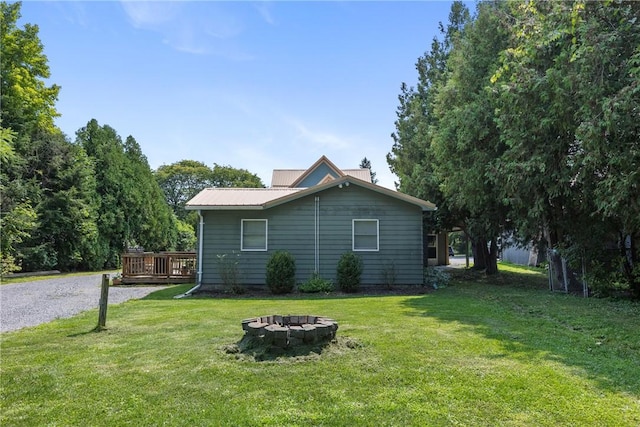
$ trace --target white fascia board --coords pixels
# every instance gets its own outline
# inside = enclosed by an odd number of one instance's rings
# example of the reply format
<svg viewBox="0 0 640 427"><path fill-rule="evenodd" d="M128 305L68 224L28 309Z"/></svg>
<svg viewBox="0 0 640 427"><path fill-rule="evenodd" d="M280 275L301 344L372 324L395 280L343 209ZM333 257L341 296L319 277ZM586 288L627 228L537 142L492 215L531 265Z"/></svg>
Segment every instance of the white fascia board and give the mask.
<svg viewBox="0 0 640 427"><path fill-rule="evenodd" d="M205 210L209 211L214 210L263 210L265 206L259 205L250 205L228 206L216 206L202 205L200 206L194 205L184 207L187 210Z"/></svg>

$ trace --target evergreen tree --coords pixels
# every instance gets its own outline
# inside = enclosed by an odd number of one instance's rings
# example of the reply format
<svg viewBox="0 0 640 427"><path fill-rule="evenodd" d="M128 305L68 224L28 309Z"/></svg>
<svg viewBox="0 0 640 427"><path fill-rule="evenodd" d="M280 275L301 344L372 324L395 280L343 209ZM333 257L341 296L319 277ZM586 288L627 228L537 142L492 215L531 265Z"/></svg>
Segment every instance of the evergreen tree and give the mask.
<svg viewBox="0 0 640 427"><path fill-rule="evenodd" d="M402 82L395 122L396 131L391 135L394 141L391 151L386 157L390 168L400 179L396 186L401 192L433 202L438 206L438 211L426 218L425 226L434 230L445 230L458 227L466 230L466 219L469 213L450 204L442 192L440 177L436 173L434 166L436 162L432 147L433 131L439 121L434 111L434 105L439 88L445 84L448 74L447 61L455 39L464 26L470 19L470 12L462 2L457 1L452 4L447 25L440 24L440 34L443 39L433 38L431 45L431 49L418 59L416 66L418 74L418 85L414 88Z"/></svg>
<svg viewBox="0 0 640 427"><path fill-rule="evenodd" d="M101 126L93 118L86 126L77 132L77 143L83 147L95 165L100 215L98 221L99 238L97 244L98 252L102 255L105 267L117 267L119 263L119 255L129 246L140 245L151 251L174 249L177 237L175 217L165 202L163 192L158 185L135 139L129 137L124 143L114 129L107 125Z"/></svg>
<svg viewBox="0 0 640 427"><path fill-rule="evenodd" d="M478 7L475 19L465 25L463 32L455 41L447 63L450 72L447 81L440 87L433 110L438 119L433 131L432 149L434 154L434 169L440 183L440 188L449 206L468 213L465 224L474 244L474 267L492 274L497 272L498 238L504 233L508 216L507 208L498 194L499 183L493 173L504 148L493 115L495 105L490 79L498 65L499 54L506 45L507 34L500 21L498 11L504 3L482 3Z"/></svg>
<svg viewBox="0 0 640 427"><path fill-rule="evenodd" d="M22 3L4 3L0 4L0 44L2 51L0 66L2 73L0 92L2 131L2 166L0 174L3 273L9 270L70 269L92 267L94 263L92 244L96 236L93 170L82 149L71 144L52 123L58 114L54 107L60 87L55 85L47 86L45 80L50 74L36 25L25 24L24 28L17 28Z"/></svg>
<svg viewBox="0 0 640 427"><path fill-rule="evenodd" d="M376 173L372 171L372 168L370 160L365 157L361 160L359 167L363 169L369 169L371 177L371 183L376 184L377 184L378 180L376 178Z"/></svg>
<svg viewBox="0 0 640 427"><path fill-rule="evenodd" d="M452 36L433 43L431 52L418 60L419 84L415 90L403 84L393 149L387 158L392 169L400 178L400 190L438 203L440 225L461 225L478 244L482 239L494 241L502 231L514 231L521 241L543 241L555 250L550 261L560 269L560 256L570 261L577 273L568 275L573 282L585 268L590 280L627 284L640 297L640 262L636 245L640 235L640 209L638 193L640 186L639 106L640 102L640 5L632 2L480 2L475 17L462 26L450 25ZM494 247L489 247L488 271L492 271ZM476 264L486 262L476 247ZM604 249L618 245L618 252Z"/></svg>
<svg viewBox="0 0 640 427"><path fill-rule="evenodd" d="M94 251L95 243L97 239L97 207L95 201L95 177L92 165L82 148L72 144L60 133L43 132L34 136L29 145L29 152L23 153L28 165L22 173L22 179L35 184L40 191L39 197L32 198L36 203L35 208L40 226L24 243L22 248L23 262L23 269L28 270L50 269L54 268L66 271L80 269L92 269L101 267Z"/></svg>

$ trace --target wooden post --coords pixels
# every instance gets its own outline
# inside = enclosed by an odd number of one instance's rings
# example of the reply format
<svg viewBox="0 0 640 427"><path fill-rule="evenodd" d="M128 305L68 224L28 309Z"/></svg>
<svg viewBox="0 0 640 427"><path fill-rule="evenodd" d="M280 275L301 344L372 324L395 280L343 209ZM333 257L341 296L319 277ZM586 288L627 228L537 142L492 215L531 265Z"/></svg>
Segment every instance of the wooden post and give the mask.
<svg viewBox="0 0 640 427"><path fill-rule="evenodd" d="M99 315L98 324L96 329L99 330L104 329L106 325L107 307L108 303L109 283L109 274L103 274L102 277L101 292L99 304Z"/></svg>

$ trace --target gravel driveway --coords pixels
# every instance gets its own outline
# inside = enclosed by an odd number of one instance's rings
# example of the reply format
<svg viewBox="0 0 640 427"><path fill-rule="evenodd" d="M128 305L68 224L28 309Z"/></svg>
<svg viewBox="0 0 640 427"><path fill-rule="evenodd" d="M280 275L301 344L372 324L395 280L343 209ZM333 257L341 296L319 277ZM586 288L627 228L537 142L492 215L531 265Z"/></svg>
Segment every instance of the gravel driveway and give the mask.
<svg viewBox="0 0 640 427"><path fill-rule="evenodd" d="M4 285L0 285L0 332L11 331L30 326L34 326L60 318L67 318L87 310L98 308L100 296L102 273L97 275L64 277L21 283ZM161 289L157 286L136 286L132 287L110 287L108 301L110 305L119 303L132 299L141 298L152 292Z"/></svg>

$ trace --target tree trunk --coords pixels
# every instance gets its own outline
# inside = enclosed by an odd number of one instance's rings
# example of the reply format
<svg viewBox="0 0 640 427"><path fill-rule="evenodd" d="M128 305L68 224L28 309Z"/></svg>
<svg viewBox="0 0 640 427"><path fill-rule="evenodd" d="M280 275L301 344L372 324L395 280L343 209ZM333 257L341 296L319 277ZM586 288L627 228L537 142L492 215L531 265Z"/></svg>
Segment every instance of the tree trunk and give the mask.
<svg viewBox="0 0 640 427"><path fill-rule="evenodd" d="M474 239L472 242L472 249L474 261L473 270L485 270L487 266L488 251L487 250L487 244L486 240L482 239Z"/></svg>
<svg viewBox="0 0 640 427"><path fill-rule="evenodd" d="M623 270L627 280L628 280L633 299L640 299L640 275L636 273L640 270L640 266L638 266L638 260L635 235L634 234L630 234L622 237L622 245L621 245L623 261Z"/></svg>
<svg viewBox="0 0 640 427"><path fill-rule="evenodd" d="M486 265L486 275L493 275L498 273L497 260L498 251L498 247L496 242L497 238L492 238L490 246L490 250L488 251L488 255Z"/></svg>
<svg viewBox="0 0 640 427"><path fill-rule="evenodd" d="M498 252L497 239L494 238L491 241L489 247L486 239L477 239L473 240L472 248L474 260L474 270L484 270L487 275L498 274L497 259Z"/></svg>

